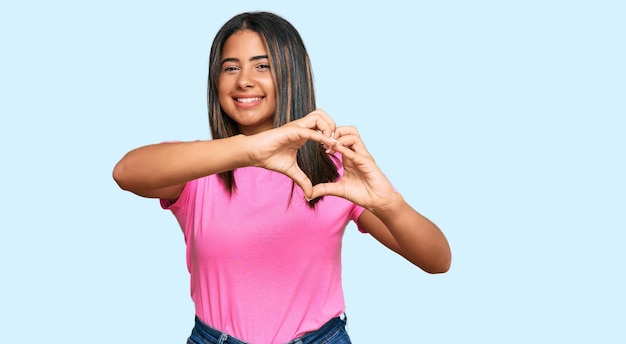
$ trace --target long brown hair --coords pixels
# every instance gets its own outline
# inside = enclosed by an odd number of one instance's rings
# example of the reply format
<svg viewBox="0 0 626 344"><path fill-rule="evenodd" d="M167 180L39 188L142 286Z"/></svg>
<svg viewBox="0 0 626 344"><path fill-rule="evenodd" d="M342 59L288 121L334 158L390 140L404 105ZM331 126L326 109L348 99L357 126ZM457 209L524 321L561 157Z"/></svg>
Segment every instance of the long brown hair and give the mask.
<svg viewBox="0 0 626 344"><path fill-rule="evenodd" d="M316 109L313 78L309 57L302 39L294 26L282 17L269 12L245 12L235 16L225 23L215 36L210 52L207 96L210 128L213 139L224 138L240 134L237 123L227 116L219 104L218 87L222 49L225 42L233 33L246 29L258 33L265 44L275 85L276 111L273 124L274 129L291 121L301 118ZM339 176L336 166L320 144L309 141L298 150L297 163L314 185L336 180ZM233 170L218 174L231 194L236 188ZM320 198L308 202L312 207Z"/></svg>

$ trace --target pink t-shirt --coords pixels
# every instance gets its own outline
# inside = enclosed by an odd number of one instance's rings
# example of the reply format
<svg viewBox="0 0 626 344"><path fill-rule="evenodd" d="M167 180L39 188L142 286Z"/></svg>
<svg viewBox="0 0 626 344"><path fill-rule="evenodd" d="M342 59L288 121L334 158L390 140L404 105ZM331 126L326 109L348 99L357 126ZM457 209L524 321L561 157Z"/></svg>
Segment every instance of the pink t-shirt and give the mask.
<svg viewBox="0 0 626 344"><path fill-rule="evenodd" d="M171 210L182 228L187 248L187 264L190 274L191 294L198 318L213 327L250 343L285 343L303 334L317 329L327 321L341 314L345 309L341 275L341 245L344 231L350 220L356 222L364 209L340 197L325 196L314 210L308 207L302 191L297 185L292 191L292 180L282 174L255 167L235 169L236 191L230 196L216 174L188 182L178 200L173 205L161 199L162 208Z"/></svg>

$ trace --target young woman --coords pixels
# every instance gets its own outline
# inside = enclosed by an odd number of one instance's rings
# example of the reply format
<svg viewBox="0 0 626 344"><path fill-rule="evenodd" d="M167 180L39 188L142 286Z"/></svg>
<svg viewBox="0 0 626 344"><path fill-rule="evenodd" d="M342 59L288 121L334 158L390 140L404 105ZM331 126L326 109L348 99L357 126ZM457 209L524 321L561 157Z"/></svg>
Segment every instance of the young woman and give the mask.
<svg viewBox="0 0 626 344"><path fill-rule="evenodd" d="M187 343L350 343L345 327L345 310L341 277L341 240L347 224L353 220L362 232L367 233L429 274L447 272L451 262L451 252L446 239L437 226L414 210L386 178L368 152L355 127L337 127L330 115L316 108L310 63L305 47L296 29L286 20L272 13L254 12L236 15L219 30L211 47L208 86L209 118L212 140L153 144L129 151L115 167L112 175L121 188L141 196L161 199L161 206L173 213L183 230L187 248L187 261L191 279L191 294L196 310L196 324Z"/></svg>

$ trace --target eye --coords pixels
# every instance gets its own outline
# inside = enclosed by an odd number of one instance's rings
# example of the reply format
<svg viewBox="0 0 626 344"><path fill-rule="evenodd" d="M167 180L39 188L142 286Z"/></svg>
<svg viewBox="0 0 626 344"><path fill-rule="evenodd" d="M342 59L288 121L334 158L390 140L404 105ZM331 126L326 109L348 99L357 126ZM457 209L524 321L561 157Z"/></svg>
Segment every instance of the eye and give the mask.
<svg viewBox="0 0 626 344"><path fill-rule="evenodd" d="M223 72L229 73L230 72L234 72L238 70L238 67L234 66L227 66L223 68Z"/></svg>
<svg viewBox="0 0 626 344"><path fill-rule="evenodd" d="M258 66L257 64L257 69L262 70L270 70L270 65L268 64L259 64Z"/></svg>

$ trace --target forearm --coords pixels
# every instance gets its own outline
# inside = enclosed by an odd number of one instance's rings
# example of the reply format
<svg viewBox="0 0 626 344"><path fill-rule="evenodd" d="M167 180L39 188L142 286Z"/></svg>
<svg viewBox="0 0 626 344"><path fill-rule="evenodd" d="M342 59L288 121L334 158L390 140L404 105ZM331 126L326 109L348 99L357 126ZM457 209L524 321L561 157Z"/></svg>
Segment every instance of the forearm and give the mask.
<svg viewBox="0 0 626 344"><path fill-rule="evenodd" d="M413 209L402 197L398 192L396 196L384 206L368 210L382 221L396 241L398 250L401 255L414 264L424 270L431 273L440 273L445 272L449 269L451 262L451 251L447 240L439 228L432 222Z"/></svg>
<svg viewBox="0 0 626 344"><path fill-rule="evenodd" d="M235 169L235 168L247 165L247 157L243 135L217 140L155 144L141 147L129 152L118 162L113 171L113 177L121 188L130 191L137 193L183 184L191 180L204 176Z"/></svg>

